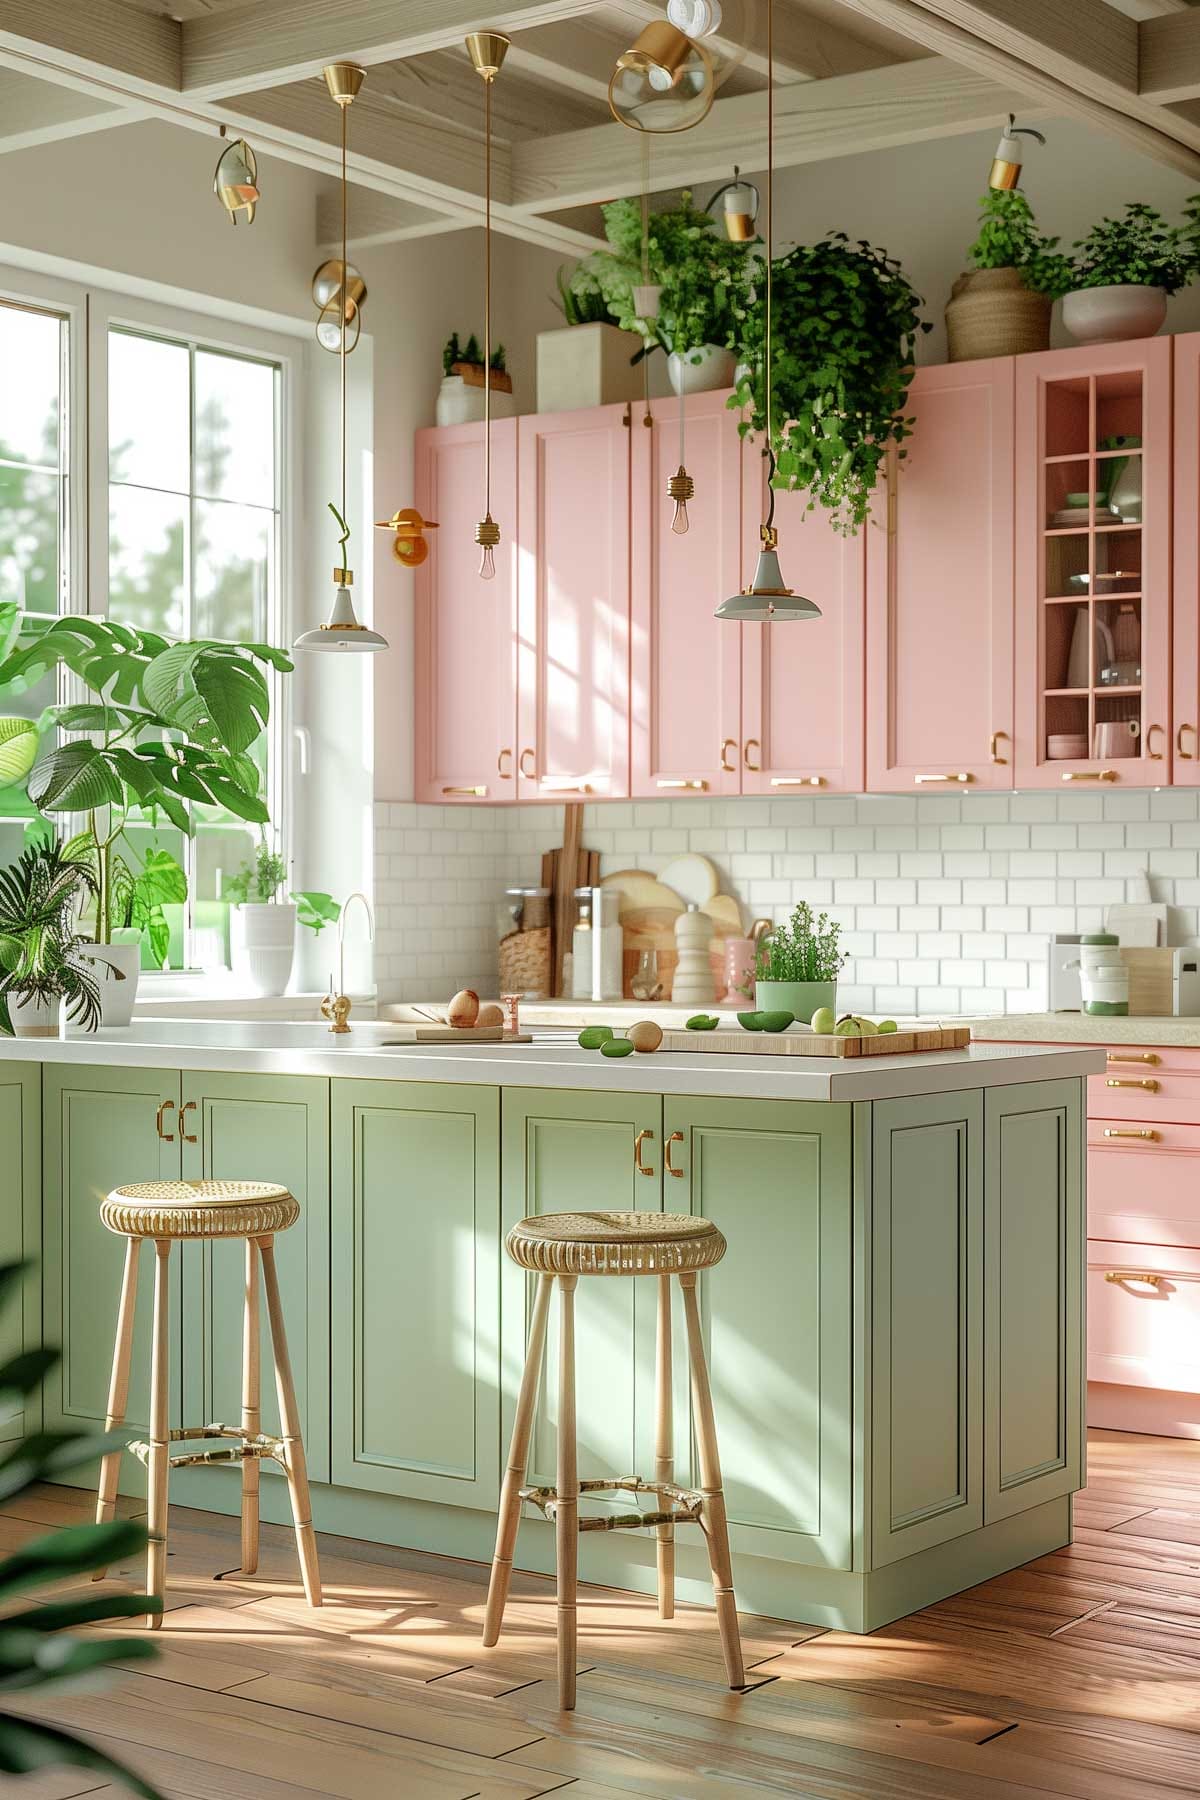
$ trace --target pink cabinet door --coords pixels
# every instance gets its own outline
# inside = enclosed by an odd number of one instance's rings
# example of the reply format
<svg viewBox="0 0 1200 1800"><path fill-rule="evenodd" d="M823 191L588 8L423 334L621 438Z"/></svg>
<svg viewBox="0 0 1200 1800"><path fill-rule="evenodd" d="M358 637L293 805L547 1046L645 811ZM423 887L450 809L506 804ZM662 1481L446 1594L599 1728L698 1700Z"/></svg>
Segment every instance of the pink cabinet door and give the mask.
<svg viewBox="0 0 1200 1800"><path fill-rule="evenodd" d="M1172 780L1175 785L1200 785L1200 332L1172 338L1174 366L1174 483L1173 592L1173 688L1174 722Z"/></svg>
<svg viewBox="0 0 1200 1800"><path fill-rule="evenodd" d="M671 531L674 506L667 493L668 480L680 463L680 402L675 399L654 401L650 428L644 425L644 406L633 406L631 433L633 496L631 664L632 791L635 795L684 797L709 792L737 794L739 787L741 633L737 624L714 619L716 605L741 586L741 440L724 391L689 397L684 419L686 467L696 483L686 535Z"/></svg>
<svg viewBox="0 0 1200 1800"><path fill-rule="evenodd" d="M416 437L416 507L439 525L428 534L429 558L414 574L415 642L415 787L417 800L441 803L516 800L516 639L517 427L515 419L494 424L492 447L492 510L503 532L494 581L480 580L474 530L483 510L483 436L480 424L421 430Z"/></svg>
<svg viewBox="0 0 1200 1800"><path fill-rule="evenodd" d="M523 418L518 421L519 513L519 724L518 791L521 799L626 796L629 791L630 429L623 405Z"/></svg>
<svg viewBox="0 0 1200 1800"><path fill-rule="evenodd" d="M1016 606L1017 785L1038 787L1159 786L1171 778L1171 338L1021 356L1016 372Z"/></svg>
<svg viewBox="0 0 1200 1800"><path fill-rule="evenodd" d="M850 538L836 532L822 508L808 512L806 493L778 492L774 500L780 559L786 583L821 607L820 620L784 623L747 623L742 626L742 792L780 796L826 792L862 792L864 784L863 706L866 543L863 533ZM743 512L746 570L752 573L758 551L766 471L756 442L746 446Z"/></svg>
<svg viewBox="0 0 1200 1800"><path fill-rule="evenodd" d="M1012 786L1013 452L1013 363L1008 358L924 368L915 375L906 410L916 421L892 480L892 498L867 529L867 787L872 791L956 792L966 787L1005 788Z"/></svg>

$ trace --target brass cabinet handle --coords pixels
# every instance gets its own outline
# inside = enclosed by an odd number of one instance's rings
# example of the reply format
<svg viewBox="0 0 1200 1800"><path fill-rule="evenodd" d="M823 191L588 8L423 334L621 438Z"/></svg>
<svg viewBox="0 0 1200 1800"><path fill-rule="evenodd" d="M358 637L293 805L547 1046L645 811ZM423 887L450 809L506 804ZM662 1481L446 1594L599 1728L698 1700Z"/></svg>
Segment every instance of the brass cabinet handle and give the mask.
<svg viewBox="0 0 1200 1800"><path fill-rule="evenodd" d="M1158 1092L1160 1084L1157 1079L1149 1078L1140 1079L1132 1078L1119 1078L1107 1077L1106 1086L1113 1089L1137 1088L1153 1093Z"/></svg>
<svg viewBox="0 0 1200 1800"><path fill-rule="evenodd" d="M751 746L761 753L761 742L755 738L749 738L744 745L743 755L745 768L751 772L760 772L761 764L751 760Z"/></svg>
<svg viewBox="0 0 1200 1800"><path fill-rule="evenodd" d="M918 774L914 778L914 785L938 784L942 783L969 784L975 779L971 772L963 771L955 773Z"/></svg>
<svg viewBox="0 0 1200 1800"><path fill-rule="evenodd" d="M486 798L488 790L485 784L470 786L444 786L441 791L444 796L469 796L479 798Z"/></svg>
<svg viewBox="0 0 1200 1800"><path fill-rule="evenodd" d="M989 754L991 763L995 765L1007 765L1007 759L999 754L998 746L1001 739L1008 740L1009 734L1003 730L991 733L989 745Z"/></svg>
<svg viewBox="0 0 1200 1800"><path fill-rule="evenodd" d="M1105 1139L1135 1139L1145 1141L1157 1142L1160 1134L1154 1129L1138 1129L1104 1128L1103 1135Z"/></svg>
<svg viewBox="0 0 1200 1800"><path fill-rule="evenodd" d="M505 747L499 753L497 760L497 772L502 779L512 779L512 764L513 752L511 747ZM509 765L507 769L503 766L507 757Z"/></svg>
<svg viewBox="0 0 1200 1800"><path fill-rule="evenodd" d="M805 786L818 788L824 785L825 778L819 775L813 775L806 777L771 777L771 787L778 788Z"/></svg>
<svg viewBox="0 0 1200 1800"><path fill-rule="evenodd" d="M642 1159L642 1146L647 1141L653 1141L655 1135L653 1131L648 1129L642 1129L636 1135L634 1149L635 1166L639 1174L645 1176L653 1176L655 1172L653 1168L645 1165Z"/></svg>
<svg viewBox="0 0 1200 1800"><path fill-rule="evenodd" d="M656 785L659 790L678 790L707 791L708 784L706 780L697 778L679 779L658 779Z"/></svg>
<svg viewBox="0 0 1200 1800"><path fill-rule="evenodd" d="M194 1143L198 1141L196 1133L189 1133L186 1128L186 1120L188 1112L197 1110L197 1103L193 1099L182 1106L179 1117L179 1129L181 1140L187 1143Z"/></svg>
<svg viewBox="0 0 1200 1800"><path fill-rule="evenodd" d="M1162 725L1153 722L1148 728L1146 734L1146 755L1148 760L1163 760L1163 754L1162 750L1154 751L1150 746L1152 736L1156 731L1165 737L1165 731Z"/></svg>
<svg viewBox="0 0 1200 1800"><path fill-rule="evenodd" d="M1193 760L1193 753L1183 750L1183 736L1185 732L1190 732L1195 738L1196 734L1196 727L1189 723L1182 723L1178 728L1176 739L1176 751L1180 758L1186 760Z"/></svg>
<svg viewBox="0 0 1200 1800"><path fill-rule="evenodd" d="M1106 1059L1109 1065L1122 1064L1139 1065L1144 1064L1156 1066L1160 1063L1161 1059L1159 1055L1153 1052L1122 1054L1109 1051Z"/></svg>
<svg viewBox="0 0 1200 1800"><path fill-rule="evenodd" d="M1068 771L1063 773L1061 778L1064 783L1079 781L1090 781L1113 782L1118 779L1116 771L1109 769L1098 771Z"/></svg>
<svg viewBox="0 0 1200 1800"><path fill-rule="evenodd" d="M731 750L737 751L737 741L730 738L722 740L720 756L720 766L723 773L736 773L736 768L727 761L727 751Z"/></svg>
<svg viewBox="0 0 1200 1800"><path fill-rule="evenodd" d="M668 1174L677 1178L683 1178L684 1170L673 1165L671 1154L671 1144L684 1142L684 1135L680 1132L674 1132L667 1138L665 1148L665 1169Z"/></svg>
<svg viewBox="0 0 1200 1800"><path fill-rule="evenodd" d="M542 784L545 794L580 794L589 795L594 791L589 783L571 783L547 778Z"/></svg>
<svg viewBox="0 0 1200 1800"><path fill-rule="evenodd" d="M168 1111L174 1109L175 1103L173 1099L165 1099L160 1104L157 1110L156 1121L156 1133L163 1142L176 1142L174 1134L168 1133L164 1131L165 1116Z"/></svg>
<svg viewBox="0 0 1200 1800"><path fill-rule="evenodd" d="M535 753L532 747L527 747L521 751L519 761L519 770L522 777L528 780L536 780L536 762ZM531 770L526 768L526 758L535 758L535 767Z"/></svg>
<svg viewBox="0 0 1200 1800"><path fill-rule="evenodd" d="M1158 1288L1166 1277L1158 1273L1135 1270L1114 1269L1106 1272L1105 1277L1106 1282L1113 1283L1138 1282Z"/></svg>

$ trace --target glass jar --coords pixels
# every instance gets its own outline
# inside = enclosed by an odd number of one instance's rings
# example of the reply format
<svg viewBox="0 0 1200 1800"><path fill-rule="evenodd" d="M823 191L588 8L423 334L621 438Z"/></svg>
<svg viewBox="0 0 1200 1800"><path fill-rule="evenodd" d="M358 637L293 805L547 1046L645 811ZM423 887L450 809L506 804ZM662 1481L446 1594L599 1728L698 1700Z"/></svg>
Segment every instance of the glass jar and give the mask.
<svg viewBox="0 0 1200 1800"><path fill-rule="evenodd" d="M502 993L515 994L526 1000L544 1000L550 997L551 955L550 889L546 887L513 887L505 890L504 900L498 916L498 953L499 985Z"/></svg>
<svg viewBox="0 0 1200 1800"><path fill-rule="evenodd" d="M574 893L575 915L572 937L572 954L570 996L575 999L591 999L593 982L593 889L589 886L576 888ZM564 974L564 991L567 986Z"/></svg>
<svg viewBox="0 0 1200 1800"><path fill-rule="evenodd" d="M615 888L596 887L592 891L592 927L593 949L592 976L592 1000L597 1001L620 1000L623 996L624 972L624 934L620 919L620 891Z"/></svg>

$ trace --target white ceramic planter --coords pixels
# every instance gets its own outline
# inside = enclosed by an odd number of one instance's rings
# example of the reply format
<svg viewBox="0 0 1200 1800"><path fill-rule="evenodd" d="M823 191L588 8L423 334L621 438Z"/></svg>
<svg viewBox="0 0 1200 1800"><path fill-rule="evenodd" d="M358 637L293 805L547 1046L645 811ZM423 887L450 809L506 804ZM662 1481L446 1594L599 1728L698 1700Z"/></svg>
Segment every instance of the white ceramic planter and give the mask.
<svg viewBox="0 0 1200 1800"><path fill-rule="evenodd" d="M94 960L93 972L99 989L101 1006L101 1027L130 1027L137 993L140 968L140 943L85 943L80 946L82 952Z"/></svg>
<svg viewBox="0 0 1200 1800"><path fill-rule="evenodd" d="M436 424L440 427L480 421L484 418L484 389L467 386L462 376L450 375L442 379L436 401Z"/></svg>
<svg viewBox="0 0 1200 1800"><path fill-rule="evenodd" d="M10 1017L17 1038L56 1038L60 1035L62 1006L59 1000L43 1002L33 998L21 1000L10 999Z"/></svg>
<svg viewBox="0 0 1200 1800"><path fill-rule="evenodd" d="M537 408L539 412L580 409L632 400L642 392L642 367L630 363L643 341L637 333L623 331L617 326L600 322L539 332L537 342Z"/></svg>
<svg viewBox="0 0 1200 1800"><path fill-rule="evenodd" d="M707 345L682 354L673 351L668 358L668 373L673 391L679 396L728 388L734 384L736 362L733 352L713 345Z"/></svg>
<svg viewBox="0 0 1200 1800"><path fill-rule="evenodd" d="M291 977L294 955L297 908L293 903L246 903L232 909L230 922L232 972L246 992L256 997L279 997L285 993Z"/></svg>
<svg viewBox="0 0 1200 1800"><path fill-rule="evenodd" d="M1064 327L1077 342L1091 345L1123 341L1152 336L1160 330L1166 318L1167 297L1162 288L1121 284L1080 289L1063 296L1062 315Z"/></svg>

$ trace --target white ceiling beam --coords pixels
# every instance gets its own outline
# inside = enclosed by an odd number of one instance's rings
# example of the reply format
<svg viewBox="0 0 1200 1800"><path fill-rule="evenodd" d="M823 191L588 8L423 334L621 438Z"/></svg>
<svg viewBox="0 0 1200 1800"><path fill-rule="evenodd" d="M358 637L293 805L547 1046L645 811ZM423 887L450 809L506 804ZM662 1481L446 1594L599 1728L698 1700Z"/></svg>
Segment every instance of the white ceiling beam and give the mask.
<svg viewBox="0 0 1200 1800"><path fill-rule="evenodd" d="M8 68L0 67L0 155L35 148L64 139L128 124L145 115L144 110L123 109L72 90L37 81Z"/></svg>
<svg viewBox="0 0 1200 1800"><path fill-rule="evenodd" d="M1083 120L1159 162L1194 178L1200 174L1200 124L1136 95L1136 43L1131 63L1124 26L1136 32L1136 23L1103 6L1111 16L1098 44L1085 46L1093 11L1101 0L843 0L848 8L908 36L928 49L1014 88L1048 109ZM1073 63L1069 57L1072 42L1083 53Z"/></svg>
<svg viewBox="0 0 1200 1800"><path fill-rule="evenodd" d="M1014 108L1035 117L1020 93L932 56L883 69L790 86L776 96L775 162L781 167L964 133L1002 123ZM637 134L615 124L532 141L513 147L512 205L538 214L638 191L641 184L641 143ZM727 177L734 162L761 164L765 147L765 97L760 93L717 101L704 125L689 133L655 139L652 166L655 187L666 188Z"/></svg>
<svg viewBox="0 0 1200 1800"><path fill-rule="evenodd" d="M292 83L317 74L333 59L353 59L365 65L404 59L460 44L467 33L480 28L516 32L593 11L596 0L428 0L253 0L248 4L182 23L182 87L186 93L213 98Z"/></svg>
<svg viewBox="0 0 1200 1800"><path fill-rule="evenodd" d="M349 242L352 253L395 242L463 229L463 222L458 218L415 206L380 193L359 188L353 196L349 217ZM328 255L339 254L341 226L340 195L332 190L318 196L316 211L316 234L319 251Z"/></svg>
<svg viewBox="0 0 1200 1800"><path fill-rule="evenodd" d="M181 27L175 20L142 11L119 0L87 0L87 4L56 4L41 0L0 0L0 47L47 56L61 68L89 77L116 72L128 83L149 90L178 91L183 63Z"/></svg>
<svg viewBox="0 0 1200 1800"><path fill-rule="evenodd" d="M1143 98L1161 103L1176 102L1200 97L1200 12L1191 9L1141 21L1138 27L1138 92Z"/></svg>

